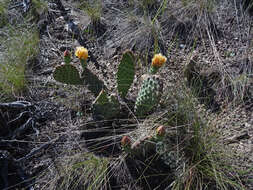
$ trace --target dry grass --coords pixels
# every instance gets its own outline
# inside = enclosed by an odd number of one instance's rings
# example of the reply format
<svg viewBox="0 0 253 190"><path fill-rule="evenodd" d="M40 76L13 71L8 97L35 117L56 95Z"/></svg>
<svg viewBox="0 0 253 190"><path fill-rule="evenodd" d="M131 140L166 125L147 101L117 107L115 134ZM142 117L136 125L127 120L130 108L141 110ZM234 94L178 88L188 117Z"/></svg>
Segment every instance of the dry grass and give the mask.
<svg viewBox="0 0 253 190"><path fill-rule="evenodd" d="M172 36L176 36L186 44L192 44L196 40L200 41L207 37L209 31L216 39L220 34L214 21L216 5L216 1L210 0L190 0L174 1L170 1L161 18L161 22L163 27L163 34L168 34L167 37L171 38Z"/></svg>
<svg viewBox="0 0 253 190"><path fill-rule="evenodd" d="M183 139L188 141L182 149L187 159L186 165L183 173L175 179L172 189L182 189L186 190L195 189L218 189L222 190L231 189L245 189L240 180L239 172L236 172L236 167L231 165L231 163L228 158L233 157L233 153L226 151L220 140L220 136L215 127L207 124L208 120L205 115L205 112L203 108L197 108L196 98L187 89L183 87L182 90L177 92L177 93L169 96L173 97L177 97L177 108L175 113L170 121L176 121L169 124L179 124L179 126L186 126L190 134L187 139Z"/></svg>

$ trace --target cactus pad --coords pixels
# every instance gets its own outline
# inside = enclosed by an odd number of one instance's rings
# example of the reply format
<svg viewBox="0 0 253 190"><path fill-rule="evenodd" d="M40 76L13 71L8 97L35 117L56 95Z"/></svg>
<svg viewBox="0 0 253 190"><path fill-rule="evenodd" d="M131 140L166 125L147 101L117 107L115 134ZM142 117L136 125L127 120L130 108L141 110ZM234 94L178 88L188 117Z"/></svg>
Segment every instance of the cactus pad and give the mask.
<svg viewBox="0 0 253 190"><path fill-rule="evenodd" d="M130 87L133 82L135 73L135 62L133 53L130 51L126 51L123 55L118 68L117 77L117 88L120 96L123 98L126 96L128 91Z"/></svg>
<svg viewBox="0 0 253 190"><path fill-rule="evenodd" d="M95 101L93 103L92 108L93 114L96 118L100 119L104 119L106 120L114 118L119 112L119 104L117 100L117 99L112 96L108 96L106 92L103 89L99 94Z"/></svg>
<svg viewBox="0 0 253 190"><path fill-rule="evenodd" d="M157 105L159 103L162 92L163 86L162 81L159 77L158 75L147 75L143 82L143 83L139 92L138 95L135 105L135 111L137 116L142 116L151 111L153 107Z"/></svg>
<svg viewBox="0 0 253 190"><path fill-rule="evenodd" d="M65 64L63 65L57 66L53 74L53 76L56 81L61 82L66 84L77 85L82 85L83 83L80 77L79 72L75 66L69 64Z"/></svg>
<svg viewBox="0 0 253 190"><path fill-rule="evenodd" d="M103 82L87 68L85 68L82 74L82 79L84 84L87 85L89 90L96 96L98 96L101 91L101 90L106 88Z"/></svg>

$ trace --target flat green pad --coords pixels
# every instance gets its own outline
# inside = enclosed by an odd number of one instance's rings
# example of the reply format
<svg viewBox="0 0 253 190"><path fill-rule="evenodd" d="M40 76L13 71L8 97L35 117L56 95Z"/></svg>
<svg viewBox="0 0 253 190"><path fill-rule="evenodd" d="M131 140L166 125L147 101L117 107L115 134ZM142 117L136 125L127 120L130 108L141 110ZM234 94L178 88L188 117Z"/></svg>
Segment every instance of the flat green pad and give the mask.
<svg viewBox="0 0 253 190"><path fill-rule="evenodd" d="M82 74L82 79L84 84L87 85L88 89L95 95L96 98L102 90L102 89L106 89L106 88L103 81L102 81L87 68L86 67Z"/></svg>
<svg viewBox="0 0 253 190"><path fill-rule="evenodd" d="M129 50L125 52L124 53L118 68L117 77L117 87L119 95L123 98L126 96L130 87L133 82L135 73L135 60L132 51Z"/></svg>
<svg viewBox="0 0 253 190"><path fill-rule="evenodd" d="M75 66L69 64L65 64L63 65L57 66L54 71L53 76L56 81L61 82L66 84L77 85L82 85L83 83L83 81L81 80L79 72Z"/></svg>

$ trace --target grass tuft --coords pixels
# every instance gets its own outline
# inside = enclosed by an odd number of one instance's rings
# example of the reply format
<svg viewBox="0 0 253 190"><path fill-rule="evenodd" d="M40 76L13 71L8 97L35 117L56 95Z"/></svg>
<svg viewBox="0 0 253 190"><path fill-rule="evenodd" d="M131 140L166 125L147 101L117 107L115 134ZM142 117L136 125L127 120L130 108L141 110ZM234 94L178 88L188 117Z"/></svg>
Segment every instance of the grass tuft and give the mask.
<svg viewBox="0 0 253 190"><path fill-rule="evenodd" d="M100 21L102 14L102 4L101 2L96 0L91 2L87 1L82 1L84 0L80 1L80 6L79 6L83 11L87 13L93 23L100 22Z"/></svg>
<svg viewBox="0 0 253 190"><path fill-rule="evenodd" d="M186 126L186 131L189 135L185 136L182 142L179 141L179 144L183 143L183 147L178 150L182 150L186 159L184 171L182 175L178 175L173 183L173 189L178 190L184 189L185 190L220 189L224 190L231 189L244 189L244 188L236 168L231 163L229 158L233 157L233 153L228 153L220 140L220 136L214 126L207 125L208 117L205 117L203 108L196 109L197 103L193 95L187 88L183 87L181 91L169 96L176 97L177 101L176 107L174 109L173 119L168 119L170 125Z"/></svg>
<svg viewBox="0 0 253 190"><path fill-rule="evenodd" d="M80 1L78 7L83 11L89 16L91 21L87 28L83 31L92 36L89 37L94 37L94 36L98 37L102 35L103 35L106 30L106 26L104 20L102 20L103 9L102 2L97 0L83 1L84 0Z"/></svg>
<svg viewBox="0 0 253 190"><path fill-rule="evenodd" d="M37 31L34 29L27 29L26 27L22 26L15 28L9 26L7 30L9 35L1 39L2 43L3 55L1 61L0 68L0 88L4 94L8 97L22 93L26 87L26 79L25 74L27 61L38 54L39 48L38 49L39 37Z"/></svg>
<svg viewBox="0 0 253 190"><path fill-rule="evenodd" d="M178 36L182 40L187 43L192 44L197 38L198 42L210 34L215 38L215 39L220 36L220 32L217 27L214 21L214 15L217 5L216 0L184 0L180 1L170 1L167 7L162 16L161 20L164 30L163 32L172 36Z"/></svg>
<svg viewBox="0 0 253 190"><path fill-rule="evenodd" d="M55 186L50 188L56 190L62 190L60 189L68 190L72 189L89 190L99 189L103 187L104 188L106 177L107 172L108 160L105 158L100 158L95 156L91 153L86 153L81 155L79 154L74 155L70 158L64 159L63 163L63 165L61 161L61 165L59 168L59 177L57 181L56 179Z"/></svg>

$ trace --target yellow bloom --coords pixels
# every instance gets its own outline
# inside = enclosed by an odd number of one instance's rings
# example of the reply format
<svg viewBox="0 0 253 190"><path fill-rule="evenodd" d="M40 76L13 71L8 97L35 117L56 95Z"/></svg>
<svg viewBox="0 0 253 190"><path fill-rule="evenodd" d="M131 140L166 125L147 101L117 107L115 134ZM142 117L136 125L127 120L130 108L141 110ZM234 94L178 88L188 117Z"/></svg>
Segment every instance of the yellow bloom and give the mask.
<svg viewBox="0 0 253 190"><path fill-rule="evenodd" d="M155 54L152 60L152 66L155 67L161 67L167 60L167 58L161 54Z"/></svg>
<svg viewBox="0 0 253 190"><path fill-rule="evenodd" d="M86 60L88 57L88 50L86 48L82 47L77 47L75 53L76 56L80 59Z"/></svg>

